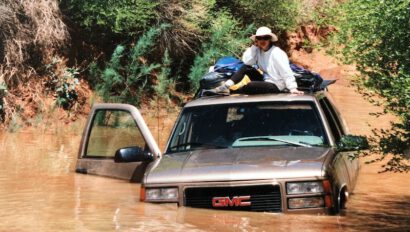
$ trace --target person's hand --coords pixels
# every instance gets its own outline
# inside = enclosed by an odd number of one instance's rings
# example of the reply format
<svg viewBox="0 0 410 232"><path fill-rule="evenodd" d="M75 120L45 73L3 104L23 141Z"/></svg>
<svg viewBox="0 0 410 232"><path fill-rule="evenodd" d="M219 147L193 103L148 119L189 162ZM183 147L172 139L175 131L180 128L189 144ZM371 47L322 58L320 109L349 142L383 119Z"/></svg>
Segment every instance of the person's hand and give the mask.
<svg viewBox="0 0 410 232"><path fill-rule="evenodd" d="M250 36L249 38L251 41L251 45L257 46L257 42L254 35Z"/></svg>
<svg viewBox="0 0 410 232"><path fill-rule="evenodd" d="M304 92L302 91L300 91L295 88L296 89L291 89L290 92L291 94L304 95Z"/></svg>

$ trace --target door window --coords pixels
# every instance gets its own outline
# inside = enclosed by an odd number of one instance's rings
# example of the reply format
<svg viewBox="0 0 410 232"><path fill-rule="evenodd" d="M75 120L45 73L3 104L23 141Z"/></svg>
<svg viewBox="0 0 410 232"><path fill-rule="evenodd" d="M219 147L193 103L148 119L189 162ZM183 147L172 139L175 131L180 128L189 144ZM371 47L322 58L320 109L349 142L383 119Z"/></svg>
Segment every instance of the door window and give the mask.
<svg viewBox="0 0 410 232"><path fill-rule="evenodd" d="M340 132L343 136L345 133L344 128L342 124L338 114L335 109L333 104L329 101L329 99L325 97L324 100L332 115L335 121L337 126L338 126Z"/></svg>
<svg viewBox="0 0 410 232"><path fill-rule="evenodd" d="M343 133L342 129L339 127L340 123L335 122L337 121L336 117L332 112L328 104L324 99L326 98L322 98L319 102L324 112L328 122L333 135L337 143L340 139Z"/></svg>
<svg viewBox="0 0 410 232"><path fill-rule="evenodd" d="M91 126L91 130L85 155L86 157L95 158L113 158L117 150L121 148L136 146L143 148L145 148L145 141L131 113L123 110L112 110L109 109L105 110L97 110L93 119Z"/></svg>

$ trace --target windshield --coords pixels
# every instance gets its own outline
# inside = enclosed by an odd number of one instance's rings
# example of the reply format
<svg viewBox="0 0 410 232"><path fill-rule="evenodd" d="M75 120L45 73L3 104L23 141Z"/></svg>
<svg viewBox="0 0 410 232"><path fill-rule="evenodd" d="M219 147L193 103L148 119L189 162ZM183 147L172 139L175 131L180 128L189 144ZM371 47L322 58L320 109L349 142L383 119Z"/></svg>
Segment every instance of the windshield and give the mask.
<svg viewBox="0 0 410 232"><path fill-rule="evenodd" d="M168 153L186 151L200 149L217 149L235 147L283 146L302 146L306 147L319 146L323 146L328 144L324 128L319 116L318 112L313 102L294 102L290 103L276 102L267 102L263 103L249 103L235 104L209 105L185 108L181 114L177 125L171 137L171 140L167 150Z"/></svg>

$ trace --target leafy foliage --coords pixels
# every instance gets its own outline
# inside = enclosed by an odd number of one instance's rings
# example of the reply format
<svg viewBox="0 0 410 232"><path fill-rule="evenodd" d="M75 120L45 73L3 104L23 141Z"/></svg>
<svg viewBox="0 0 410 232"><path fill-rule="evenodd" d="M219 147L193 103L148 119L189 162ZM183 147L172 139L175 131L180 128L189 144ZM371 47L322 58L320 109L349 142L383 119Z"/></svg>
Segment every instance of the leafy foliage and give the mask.
<svg viewBox="0 0 410 232"><path fill-rule="evenodd" d="M378 160L383 160L389 153L394 156L385 166L385 171L409 171L410 168L403 154L410 146L410 48L409 44L410 38L410 0L384 1L365 0L357 1L350 0L341 6L337 23L339 31L335 38L335 43L344 47L338 52L345 62L354 62L359 70L363 75L358 81L359 88L371 99L376 95L380 96L386 101L374 103L385 106L386 112L391 112L399 117L400 123L393 123L391 129L374 131L372 152L377 152L382 155Z"/></svg>
<svg viewBox="0 0 410 232"><path fill-rule="evenodd" d="M217 2L218 7L228 9L229 11L236 19L240 19L245 25L254 24L260 26L266 26L270 27L276 31L283 31L295 29L298 23L299 18L299 13L300 1L296 0L272 0L268 1L262 0L256 0L252 1L246 0L222 0Z"/></svg>
<svg viewBox="0 0 410 232"><path fill-rule="evenodd" d="M141 98L143 91L149 91L152 72L156 69L160 67L160 65L155 63L149 63L144 56L150 52L154 45L155 38L157 37L161 30L162 29L157 27L149 30L141 36L135 45L127 52L126 46L120 45L117 46L112 56L110 61L102 72L101 80L99 82L96 87L99 93L103 96L103 100L107 102L117 102L128 103L138 105L141 103Z"/></svg>
<svg viewBox="0 0 410 232"><path fill-rule="evenodd" d="M157 77L158 82L154 87L155 93L156 91L157 96L160 96L166 99L169 99L170 93L170 88L172 84L172 80L169 79L171 73L170 66L172 62L169 56L168 51L166 51L163 58L161 70Z"/></svg>
<svg viewBox="0 0 410 232"><path fill-rule="evenodd" d="M216 18L211 23L211 27L209 30L209 40L203 43L201 49L201 53L195 57L194 63L189 74L189 78L193 86L193 90L197 90L199 86L199 80L207 71L211 65L215 63L217 59L223 56L234 56L239 57L250 41L248 37L250 36L253 29L253 24L244 30L240 27L238 21L228 14L223 12L218 14Z"/></svg>
<svg viewBox="0 0 410 232"><path fill-rule="evenodd" d="M80 23L80 25L92 31L120 34L121 33L132 36L141 32L149 26L155 18L156 14L155 9L158 5L158 1L136 0L89 0L85 1L81 0L62 0L61 3L62 8L66 9L71 18Z"/></svg>
<svg viewBox="0 0 410 232"><path fill-rule="evenodd" d="M62 0L61 5L69 17L75 22L83 27L104 38L102 43L95 42L97 46L107 45L101 49L111 53L113 41L129 47L128 41L134 41L151 26L161 24L169 25L161 31L156 40L154 49L156 54L144 57L152 63L160 63L167 50L171 60L169 75L175 77L180 76L183 84L183 89L190 88L193 84L192 92L198 87L198 79L205 74L209 66L213 64L217 58L227 55L241 56L249 37L253 32L253 25L270 27L279 33L284 31L293 29L300 23L320 4L335 1L333 0L320 0L316 3L306 0L302 3L296 0L250 1L241 0L237 1L227 0L172 0L168 1L162 0L149 1L145 0L129 0L111 1L93 0L89 1L71 0ZM112 70L108 68L104 75L115 75ZM120 37L110 36L107 41L106 33L114 33ZM96 77L98 70L93 64L91 72L96 72ZM309 5L309 10L303 8L304 5ZM98 60L99 66L103 66L102 62ZM91 82L97 83L94 77Z"/></svg>
<svg viewBox="0 0 410 232"><path fill-rule="evenodd" d="M77 68L69 68L65 67L62 71L59 71L62 60L56 57L54 57L50 63L46 65L46 72L48 76L47 83L48 89L54 93L56 97L56 105L65 109L71 109L73 105L74 105L78 98L78 94L76 88L79 84L79 77L78 79L79 72Z"/></svg>
<svg viewBox="0 0 410 232"><path fill-rule="evenodd" d="M44 86L45 90L52 90L57 97L58 104L69 109L73 103L82 104L73 91L80 75L77 70L66 67L88 67L89 75L83 76L107 101L124 102L139 104L142 94L169 94L174 87L181 91L193 91L197 87L199 78L206 73L209 66L222 56L229 55L239 57L245 48L249 37L254 31L253 23L257 26L269 26L277 32L291 29L307 18L300 12L310 15L307 10L300 7L309 3L309 9L313 9L324 2L337 0L300 1L294 0L253 1L237 0L126 0L40 0L36 1L24 0L19 1L5 0L0 5L0 60L0 77L4 77L9 93L5 98L4 117L6 124L16 111L19 96L17 89L22 87L21 83L38 81L43 74L45 63L49 62L53 56L67 57L67 63L57 69L51 70L56 76L46 70L45 74L55 81ZM157 25L167 25L156 31ZM82 95L80 85L78 94L80 99ZM44 90L43 86L38 89L40 93ZM40 95L33 91L34 96Z"/></svg>
<svg viewBox="0 0 410 232"><path fill-rule="evenodd" d="M69 109L78 98L78 93L77 95L76 87L79 83L78 75L79 73L77 69L75 68L67 68L61 78L55 80L57 88L56 87L57 101L57 105L61 106L65 109Z"/></svg>

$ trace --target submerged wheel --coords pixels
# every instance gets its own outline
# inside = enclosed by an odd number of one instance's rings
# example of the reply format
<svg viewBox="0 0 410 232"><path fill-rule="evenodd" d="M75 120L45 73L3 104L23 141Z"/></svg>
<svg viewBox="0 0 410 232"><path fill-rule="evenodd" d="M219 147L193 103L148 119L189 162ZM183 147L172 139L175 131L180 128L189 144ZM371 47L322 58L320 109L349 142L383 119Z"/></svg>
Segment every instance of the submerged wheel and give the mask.
<svg viewBox="0 0 410 232"><path fill-rule="evenodd" d="M341 209L345 209L346 208L346 204L348 197L348 191L346 189L345 187L340 193L339 199L340 198L339 204L339 208Z"/></svg>
<svg viewBox="0 0 410 232"><path fill-rule="evenodd" d="M336 194L337 197L334 198L334 207L332 211L332 214L339 214L341 211L342 210L346 208L346 205L348 193L346 189L346 187L345 187Z"/></svg>

